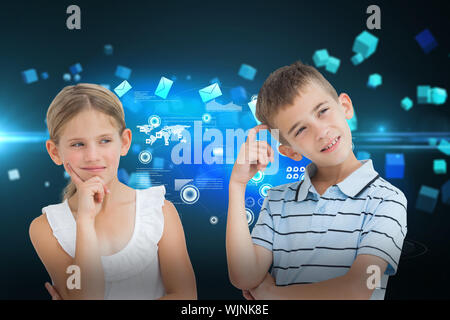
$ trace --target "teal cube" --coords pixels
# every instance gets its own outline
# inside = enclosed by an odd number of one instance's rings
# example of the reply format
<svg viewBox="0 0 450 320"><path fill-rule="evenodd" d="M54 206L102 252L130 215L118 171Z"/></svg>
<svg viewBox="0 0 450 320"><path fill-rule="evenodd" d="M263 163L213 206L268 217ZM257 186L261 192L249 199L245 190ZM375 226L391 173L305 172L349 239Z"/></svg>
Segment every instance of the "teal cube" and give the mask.
<svg viewBox="0 0 450 320"><path fill-rule="evenodd" d="M433 170L435 174L446 174L446 160L444 159L435 159L433 162Z"/></svg>
<svg viewBox="0 0 450 320"><path fill-rule="evenodd" d="M378 74L375 73L370 75L368 81L367 86L371 88L375 88L382 84L382 76Z"/></svg>
<svg viewBox="0 0 450 320"><path fill-rule="evenodd" d="M422 185L420 189L419 194L416 201L416 209L430 213L433 213L434 210L437 202L437 199L439 194L439 190L437 189Z"/></svg>
<svg viewBox="0 0 450 320"><path fill-rule="evenodd" d="M361 63L362 61L363 63L364 58L362 54L358 53L356 54L351 58L351 63L352 61L353 65L357 65Z"/></svg>
<svg viewBox="0 0 450 320"><path fill-rule="evenodd" d="M378 42L378 38L370 33L366 31L364 31L358 35L355 39L352 50L356 53L360 53L365 59L367 58L374 53L377 47Z"/></svg>
<svg viewBox="0 0 450 320"><path fill-rule="evenodd" d="M426 104L431 103L431 90L430 86L424 85L419 85L421 86L417 86L417 103L420 104Z"/></svg>
<svg viewBox="0 0 450 320"><path fill-rule="evenodd" d="M443 139L442 138L438 146L437 147L438 150L442 152L448 156L450 155L450 144L447 140Z"/></svg>
<svg viewBox="0 0 450 320"><path fill-rule="evenodd" d="M332 73L336 73L340 65L340 61L338 58L332 57L330 56L328 60L327 61L326 66L326 70Z"/></svg>
<svg viewBox="0 0 450 320"><path fill-rule="evenodd" d="M313 60L316 67L319 67L326 66L327 63L330 56L329 55L327 50L326 49L316 50L313 56Z"/></svg>
<svg viewBox="0 0 450 320"><path fill-rule="evenodd" d="M432 88L430 92L430 99L432 104L437 104L437 105L445 103L447 98L447 93L445 89L435 87L437 88Z"/></svg>
<svg viewBox="0 0 450 320"><path fill-rule="evenodd" d="M437 138L428 138L429 145L434 146L438 145L437 144Z"/></svg>
<svg viewBox="0 0 450 320"><path fill-rule="evenodd" d="M409 97L405 97L405 98L401 100L401 107L407 111L412 108L413 104L413 102Z"/></svg>

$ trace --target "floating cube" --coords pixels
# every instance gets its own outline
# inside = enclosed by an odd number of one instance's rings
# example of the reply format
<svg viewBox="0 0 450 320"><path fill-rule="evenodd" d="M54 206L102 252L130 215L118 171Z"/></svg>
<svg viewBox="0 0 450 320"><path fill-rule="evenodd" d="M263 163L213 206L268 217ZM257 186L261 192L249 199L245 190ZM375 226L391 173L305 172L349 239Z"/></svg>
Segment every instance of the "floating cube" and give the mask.
<svg viewBox="0 0 450 320"><path fill-rule="evenodd" d="M369 152L363 151L359 151L356 156L357 160L361 160L370 159L370 155L371 156Z"/></svg>
<svg viewBox="0 0 450 320"><path fill-rule="evenodd" d="M429 145L433 146L436 146L437 144L437 138L430 138L428 139Z"/></svg>
<svg viewBox="0 0 450 320"><path fill-rule="evenodd" d="M71 75L69 73L65 73L63 76L63 80L66 82L70 81L71 79Z"/></svg>
<svg viewBox="0 0 450 320"><path fill-rule="evenodd" d="M129 79L130 76L132 71L131 69L124 66L118 65L116 69L115 76L126 80Z"/></svg>
<svg viewBox="0 0 450 320"><path fill-rule="evenodd" d="M419 85L421 86L417 86L417 103L420 104L426 104L431 103L431 87L426 85Z"/></svg>
<svg viewBox="0 0 450 320"><path fill-rule="evenodd" d="M332 73L336 73L340 65L340 61L338 58L332 57L330 56L328 60L327 61L326 66L326 70Z"/></svg>
<svg viewBox="0 0 450 320"><path fill-rule="evenodd" d="M435 39L429 30L430 29L425 29L415 37L415 39L423 50L427 54L437 47L437 43Z"/></svg>
<svg viewBox="0 0 450 320"><path fill-rule="evenodd" d="M249 65L245 64L242 64L238 73L238 75L248 80L253 80L256 74L257 70L253 67Z"/></svg>
<svg viewBox="0 0 450 320"><path fill-rule="evenodd" d="M47 189L50 185L51 184L47 181L46 182L45 180L44 185Z"/></svg>
<svg viewBox="0 0 450 320"><path fill-rule="evenodd" d="M446 103L447 95L446 89L436 87L431 89L430 96L431 103L437 105Z"/></svg>
<svg viewBox="0 0 450 320"><path fill-rule="evenodd" d="M47 72L43 72L42 74L41 72L41 77L44 81L45 80L49 78L49 76Z"/></svg>
<svg viewBox="0 0 450 320"><path fill-rule="evenodd" d="M434 159L433 164L433 170L435 174L446 174L446 160L444 159Z"/></svg>
<svg viewBox="0 0 450 320"><path fill-rule="evenodd" d="M442 202L447 205L450 205L450 180L446 180L448 181L441 187L441 192Z"/></svg>
<svg viewBox="0 0 450 320"><path fill-rule="evenodd" d="M25 83L28 84L39 81L38 80L38 76L37 73L35 69L29 69L21 72L22 76L22 77Z"/></svg>
<svg viewBox="0 0 450 320"><path fill-rule="evenodd" d="M405 110L407 111L412 108L413 104L413 102L409 97L405 97L405 98L401 100L401 107Z"/></svg>
<svg viewBox="0 0 450 320"><path fill-rule="evenodd" d="M79 74L75 74L77 75L73 75L75 76L73 77L75 82L79 82L81 80L81 76Z"/></svg>
<svg viewBox="0 0 450 320"><path fill-rule="evenodd" d="M365 59L367 58L374 53L377 47L378 42L378 38L370 33L366 31L364 31L358 35L355 39L352 50L353 50L353 52L361 54Z"/></svg>
<svg viewBox="0 0 450 320"><path fill-rule="evenodd" d="M10 181L12 181L19 180L20 178L20 174L18 169L10 169L12 170L8 170L8 176Z"/></svg>
<svg viewBox="0 0 450 320"><path fill-rule="evenodd" d="M438 196L439 195L439 191L440 190L423 185L422 185L419 192L416 202L416 209L430 213L433 213L434 210L436 205Z"/></svg>
<svg viewBox="0 0 450 320"><path fill-rule="evenodd" d="M118 180L123 183L127 185L129 180L129 176L127 172L124 168L120 168L118 171Z"/></svg>
<svg viewBox="0 0 450 320"><path fill-rule="evenodd" d="M191 80L191 75L187 75L186 78L186 80Z"/></svg>
<svg viewBox="0 0 450 320"><path fill-rule="evenodd" d="M134 154L138 154L141 150L141 146L138 144L132 144L132 148L131 146L132 151ZM151 152L150 149L149 152Z"/></svg>
<svg viewBox="0 0 450 320"><path fill-rule="evenodd" d="M442 152L448 156L450 155L450 143L445 139L441 139L440 143L438 144L437 149Z"/></svg>
<svg viewBox="0 0 450 320"><path fill-rule="evenodd" d="M375 73L370 75L368 81L367 86L371 88L375 88L382 84L382 76L378 74Z"/></svg>
<svg viewBox="0 0 450 320"><path fill-rule="evenodd" d="M404 155L402 154L388 154L390 153L386 154L385 167L385 172L386 178L400 178L400 179L404 177L404 166L405 168Z"/></svg>
<svg viewBox="0 0 450 320"><path fill-rule="evenodd" d="M110 44L106 44L104 47L104 51L105 55L112 55L113 53L113 46Z"/></svg>
<svg viewBox="0 0 450 320"><path fill-rule="evenodd" d="M82 67L80 63L77 63L69 67L69 71L70 71L72 75L75 75L83 71Z"/></svg>
<svg viewBox="0 0 450 320"><path fill-rule="evenodd" d="M352 61L353 65L357 65L361 63L362 61L363 63L364 58L362 54L358 53L356 54L351 58L351 63Z"/></svg>
<svg viewBox="0 0 450 320"><path fill-rule="evenodd" d="M353 131L357 130L357 119L355 111L354 114L352 118L350 119L346 119L347 123L349 126L351 131Z"/></svg>
<svg viewBox="0 0 450 320"><path fill-rule="evenodd" d="M163 169L164 167L164 158L156 157L154 158L153 158L152 162L154 170L155 169Z"/></svg>
<svg viewBox="0 0 450 320"><path fill-rule="evenodd" d="M238 86L231 89L230 91L232 99L233 102L237 102L246 101L247 99L247 94L246 90L242 86Z"/></svg>
<svg viewBox="0 0 450 320"><path fill-rule="evenodd" d="M316 50L313 56L313 60L316 67L319 67L326 66L329 56L328 52L326 49Z"/></svg>

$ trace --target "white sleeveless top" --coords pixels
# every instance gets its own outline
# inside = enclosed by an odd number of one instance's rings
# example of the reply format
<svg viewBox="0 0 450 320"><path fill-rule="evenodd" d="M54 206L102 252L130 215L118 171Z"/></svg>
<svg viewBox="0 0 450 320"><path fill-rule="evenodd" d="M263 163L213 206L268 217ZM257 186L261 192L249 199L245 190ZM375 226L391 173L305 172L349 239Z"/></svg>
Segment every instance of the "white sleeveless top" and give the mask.
<svg viewBox="0 0 450 320"><path fill-rule="evenodd" d="M164 202L165 186L157 186L144 189L136 189L136 214L134 231L130 240L122 250L110 256L101 256L105 279L105 299L157 299L165 294L159 266L158 251L158 243L163 233L164 219L162 208ZM54 236L62 247L71 257L75 257L76 237L76 223L66 199L63 203L42 207L42 212L46 215Z"/></svg>

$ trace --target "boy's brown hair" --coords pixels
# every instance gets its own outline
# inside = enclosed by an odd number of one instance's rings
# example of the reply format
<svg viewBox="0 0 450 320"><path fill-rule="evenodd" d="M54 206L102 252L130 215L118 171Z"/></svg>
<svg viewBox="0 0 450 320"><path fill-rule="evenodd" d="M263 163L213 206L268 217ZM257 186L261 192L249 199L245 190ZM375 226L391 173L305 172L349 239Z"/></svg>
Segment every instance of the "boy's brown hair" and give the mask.
<svg viewBox="0 0 450 320"><path fill-rule="evenodd" d="M273 118L279 111L293 104L294 100L307 85L313 82L319 85L338 102L338 94L334 88L314 66L305 65L301 61L297 61L290 65L282 67L271 73L264 83L258 94L255 115L262 124L266 124L269 128L274 129ZM287 141L279 134L280 143L288 145Z"/></svg>

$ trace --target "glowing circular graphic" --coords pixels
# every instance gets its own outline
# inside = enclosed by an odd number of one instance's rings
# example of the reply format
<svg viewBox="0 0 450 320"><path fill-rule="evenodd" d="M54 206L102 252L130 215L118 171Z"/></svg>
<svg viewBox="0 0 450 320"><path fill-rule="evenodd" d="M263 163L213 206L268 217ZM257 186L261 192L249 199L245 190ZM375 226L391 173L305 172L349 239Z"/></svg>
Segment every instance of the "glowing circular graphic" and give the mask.
<svg viewBox="0 0 450 320"><path fill-rule="evenodd" d="M160 126L161 122L161 118L160 117L156 115L153 115L148 118L148 123L154 127L156 127Z"/></svg>
<svg viewBox="0 0 450 320"><path fill-rule="evenodd" d="M211 216L209 220L209 222L213 225L217 224L218 222L218 218L215 216Z"/></svg>
<svg viewBox="0 0 450 320"><path fill-rule="evenodd" d="M246 216L248 224L249 225L251 225L252 224L254 219L254 215L253 211L248 208L245 209L246 212Z"/></svg>
<svg viewBox="0 0 450 320"><path fill-rule="evenodd" d="M259 192L262 197L266 197L269 189L272 188L272 185L268 184L264 184L259 188Z"/></svg>
<svg viewBox="0 0 450 320"><path fill-rule="evenodd" d="M300 172L305 172L305 167L301 166L303 167L300 167Z"/></svg>
<svg viewBox="0 0 450 320"><path fill-rule="evenodd" d="M251 180L253 182L257 184L257 183L261 182L264 178L264 173L260 171L258 171Z"/></svg>
<svg viewBox="0 0 450 320"><path fill-rule="evenodd" d="M304 180L304 175L306 174L302 173L300 176L300 180Z"/></svg>
<svg viewBox="0 0 450 320"><path fill-rule="evenodd" d="M203 114L202 118L203 122L208 123L210 122L212 117L211 116L209 113L204 113L206 114Z"/></svg>
<svg viewBox="0 0 450 320"><path fill-rule="evenodd" d="M193 204L198 201L200 194L198 188L192 185L185 185L180 191L180 196L183 202L187 204Z"/></svg>
<svg viewBox="0 0 450 320"><path fill-rule="evenodd" d="M261 208L263 206L264 198L260 198L259 200L258 198L258 204Z"/></svg>
<svg viewBox="0 0 450 320"><path fill-rule="evenodd" d="M245 200L245 206L249 207L253 207L255 204L255 199L252 197L247 197Z"/></svg>
<svg viewBox="0 0 450 320"><path fill-rule="evenodd" d="M152 155L149 151L145 150L144 150L140 152L138 158L140 162L144 164L148 164L152 159Z"/></svg>
<svg viewBox="0 0 450 320"><path fill-rule="evenodd" d="M292 167L290 166L288 166L286 170L286 172L292 172Z"/></svg>
<svg viewBox="0 0 450 320"><path fill-rule="evenodd" d="M292 179L292 174L290 173L288 173L286 177L288 179Z"/></svg>
<svg viewBox="0 0 450 320"><path fill-rule="evenodd" d="M299 170L299 168L298 167L294 167L293 170L293 172L298 172Z"/></svg>
<svg viewBox="0 0 450 320"><path fill-rule="evenodd" d="M297 173L293 175L293 179L295 179L295 180L299 178L299 175Z"/></svg>

